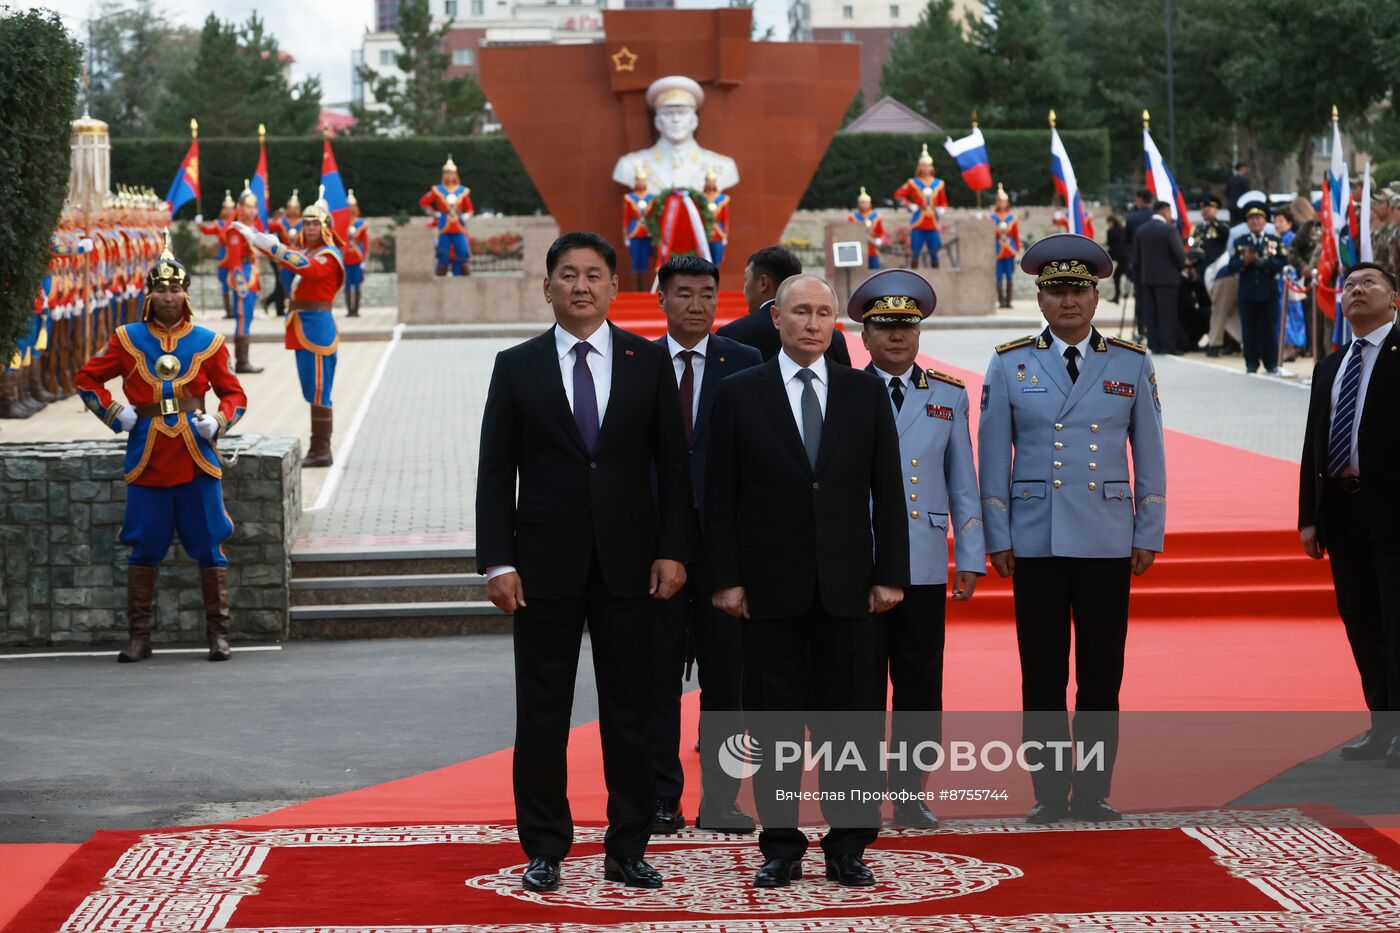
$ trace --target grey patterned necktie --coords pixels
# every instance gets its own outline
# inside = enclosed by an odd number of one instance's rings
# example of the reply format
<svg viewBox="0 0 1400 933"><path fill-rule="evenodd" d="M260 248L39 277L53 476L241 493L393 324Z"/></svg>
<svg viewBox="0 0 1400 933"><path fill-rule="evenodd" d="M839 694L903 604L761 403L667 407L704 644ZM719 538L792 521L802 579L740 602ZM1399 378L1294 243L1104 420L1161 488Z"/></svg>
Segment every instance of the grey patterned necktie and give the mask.
<svg viewBox="0 0 1400 933"><path fill-rule="evenodd" d="M811 466L815 469L820 447L823 421L820 403L812 383L816 376L815 372L804 367L796 373L796 377L803 383L800 405L802 417L802 430L804 446Z"/></svg>

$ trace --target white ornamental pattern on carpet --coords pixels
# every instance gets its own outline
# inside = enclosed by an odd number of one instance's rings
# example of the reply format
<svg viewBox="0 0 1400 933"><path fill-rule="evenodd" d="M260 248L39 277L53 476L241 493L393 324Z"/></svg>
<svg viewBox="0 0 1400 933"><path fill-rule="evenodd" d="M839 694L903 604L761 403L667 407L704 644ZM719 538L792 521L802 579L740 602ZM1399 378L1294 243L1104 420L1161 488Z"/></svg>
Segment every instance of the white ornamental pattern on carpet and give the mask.
<svg viewBox="0 0 1400 933"><path fill-rule="evenodd" d="M822 855L804 860L805 878L780 891L758 891L749 883L758 862L757 849L750 843L666 850L653 846L647 861L669 881L664 888L652 890L632 888L603 880L603 854L567 860L558 890L548 893L528 892L521 889L520 877L526 866L522 863L466 881L468 886L527 901L555 906L644 911L680 911L701 914L795 914L923 903L983 892L1006 880L1022 877L1021 869L960 854L874 848L867 853L867 862L878 877L877 887L847 888L825 880Z"/></svg>
<svg viewBox="0 0 1400 933"><path fill-rule="evenodd" d="M881 884L872 890L843 889L818 877L796 883L798 898L822 888L836 892L844 909L866 908L866 915L737 917L726 907L727 916L678 921L515 923L452 923L439 925L238 927L235 914L243 897L256 897L264 881L263 862L273 849L307 847L397 847L444 844L515 845L515 828L501 824L263 829L226 828L148 833L123 854L60 928L60 933L548 933L862 933L874 929L898 933L1351 933L1400 933L1400 873L1296 809L1135 813L1120 823L1088 824L1070 821L1034 828L1015 818L949 820L938 830L882 831L885 847L869 850ZM1278 906L1276 911L1105 912L1085 914L1045 913L1009 916L946 913L929 916L893 916L879 909L901 903L885 895L890 888L944 885L944 898L972 892L951 890L959 884L992 884L1021 875L1017 868L949 854L898 849L899 839L965 835L1011 836L1049 832L1120 832L1135 829L1176 829L1199 841L1222 868L1268 895ZM689 829L656 844L651 855L664 872L683 864L703 883L701 868L730 875L718 896L739 899L751 881L755 848ZM518 885L520 865L468 882L512 898L520 895L494 886L506 874ZM664 909L673 909L692 879L686 870L671 876ZM564 875L600 877L602 868L584 857L568 861ZM575 838L579 843L602 843L603 827L578 827ZM824 908L792 901L788 911L808 913ZM631 896L622 886L613 886L608 895ZM872 891L882 895L872 902L856 899ZM820 859L812 858L812 871L820 873Z"/></svg>

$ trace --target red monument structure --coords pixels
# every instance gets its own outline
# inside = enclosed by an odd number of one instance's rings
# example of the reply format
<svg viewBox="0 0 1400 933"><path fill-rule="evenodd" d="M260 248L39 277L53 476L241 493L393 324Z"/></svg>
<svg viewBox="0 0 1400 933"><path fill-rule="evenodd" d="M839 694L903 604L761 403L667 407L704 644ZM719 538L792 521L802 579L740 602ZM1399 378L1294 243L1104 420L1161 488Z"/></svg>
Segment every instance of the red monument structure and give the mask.
<svg viewBox="0 0 1400 933"><path fill-rule="evenodd" d="M777 242L809 183L859 84L859 47L844 43L754 43L750 37L752 11L733 8L713 10L610 11L604 13L604 42L579 45L489 46L481 49L480 82L500 122L561 230L590 229L609 237L625 256L625 244L620 242L623 186L612 179L621 156L651 147L658 139L646 90L655 80L672 74L692 78L704 92L696 143L735 160L740 180L731 190L735 203L725 264L728 288L750 252Z"/></svg>

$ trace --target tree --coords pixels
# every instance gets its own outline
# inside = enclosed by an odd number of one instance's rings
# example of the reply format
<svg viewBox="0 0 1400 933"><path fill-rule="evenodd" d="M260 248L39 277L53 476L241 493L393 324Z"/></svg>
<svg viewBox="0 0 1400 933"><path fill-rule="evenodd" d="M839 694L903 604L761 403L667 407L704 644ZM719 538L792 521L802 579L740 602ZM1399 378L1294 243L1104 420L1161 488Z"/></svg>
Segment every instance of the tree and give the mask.
<svg viewBox="0 0 1400 933"><path fill-rule="evenodd" d="M255 134L259 123L265 124L270 135L303 135L315 129L319 118L321 91L319 78L311 77L290 86L277 39L265 33L262 20L254 12L243 26L222 22L212 13L205 21L194 58L187 68L180 70L161 98L155 123L160 131L170 135L184 135L191 117L198 118L203 136L249 136Z"/></svg>
<svg viewBox="0 0 1400 933"><path fill-rule="evenodd" d="M16 339L33 320L33 303L50 261L49 244L65 199L70 162L71 106L81 69L82 50L53 12L34 10L15 12L6 9L0 17L0 166L0 204L6 205L6 222L0 225L0 360L7 364L13 353Z"/></svg>
<svg viewBox="0 0 1400 933"><path fill-rule="evenodd" d="M986 99L977 101L980 118L991 126L1026 128L1045 126L1050 108L1063 112L1069 125L1084 128L1100 126L1099 115L1088 101L1089 82L1078 59L1058 32L1051 27L1045 0L985 0L983 17L970 16L968 22L972 43L976 49L972 70L975 85Z"/></svg>
<svg viewBox="0 0 1400 933"><path fill-rule="evenodd" d="M403 76L381 75L366 67L361 68L360 75L373 99L386 108L359 106L352 107L356 133L377 133L404 131L416 135L451 135L471 133L486 104L485 96L474 75L448 77L451 58L442 45L451 27L450 21L433 28L428 0L401 0L397 36L402 49L395 58L395 65Z"/></svg>
<svg viewBox="0 0 1400 933"><path fill-rule="evenodd" d="M108 14L92 24L90 36L91 87L91 114L109 124L109 131L114 138L147 135L153 130L156 111L162 95L184 62L194 54L200 36L195 30L171 24L160 9L153 6L152 0L138 0L135 4Z"/></svg>
<svg viewBox="0 0 1400 933"><path fill-rule="evenodd" d="M930 0L919 21L896 40L881 73L881 91L936 122L948 125L964 125L977 102L973 95L972 54L961 27L952 16L953 0Z"/></svg>

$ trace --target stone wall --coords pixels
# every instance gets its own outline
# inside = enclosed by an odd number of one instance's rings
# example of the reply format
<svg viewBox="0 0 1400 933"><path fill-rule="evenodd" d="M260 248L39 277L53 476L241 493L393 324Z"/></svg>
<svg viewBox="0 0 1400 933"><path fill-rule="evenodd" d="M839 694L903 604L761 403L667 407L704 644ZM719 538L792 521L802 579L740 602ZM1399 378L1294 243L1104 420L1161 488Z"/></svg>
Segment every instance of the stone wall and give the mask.
<svg viewBox="0 0 1400 933"><path fill-rule="evenodd" d="M397 273L398 321L410 324L439 324L525 322L550 323L554 317L544 299L542 287L547 249L560 233L552 217L508 218L474 219L469 223L472 235L482 238L504 231L522 234L524 254L522 271L511 273L478 273L465 277L435 276L436 232L420 222L412 223L399 229L397 243Z"/></svg>
<svg viewBox="0 0 1400 933"><path fill-rule="evenodd" d="M118 541L126 500L123 472L124 439L0 446L0 645L114 645L126 634L126 561L130 550ZM301 508L300 445L296 439L252 435L228 437L219 443L224 456L238 455L236 463L224 469L224 503L235 524L234 536L224 545L228 557L233 640L282 640L288 631L290 553ZM182 551L177 537L161 567L153 640L161 644L204 642L204 625L197 564Z"/></svg>

